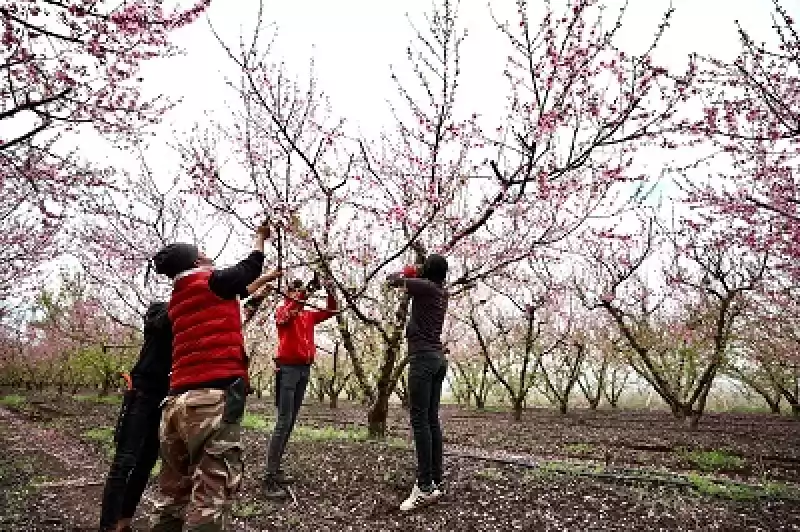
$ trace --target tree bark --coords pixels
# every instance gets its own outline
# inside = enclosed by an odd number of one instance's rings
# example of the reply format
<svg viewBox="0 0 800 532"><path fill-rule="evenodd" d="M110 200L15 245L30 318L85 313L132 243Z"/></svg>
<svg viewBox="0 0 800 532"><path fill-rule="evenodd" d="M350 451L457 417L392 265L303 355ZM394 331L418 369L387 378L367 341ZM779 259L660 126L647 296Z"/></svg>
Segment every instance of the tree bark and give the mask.
<svg viewBox="0 0 800 532"><path fill-rule="evenodd" d="M389 397L391 393L387 394L382 391L379 386L377 397L370 409L368 413L368 437L372 439L383 439L386 435L388 412Z"/></svg>
<svg viewBox="0 0 800 532"><path fill-rule="evenodd" d="M512 413L514 421L521 421L522 413L524 406L524 398L520 397L521 398L514 398L512 401Z"/></svg>

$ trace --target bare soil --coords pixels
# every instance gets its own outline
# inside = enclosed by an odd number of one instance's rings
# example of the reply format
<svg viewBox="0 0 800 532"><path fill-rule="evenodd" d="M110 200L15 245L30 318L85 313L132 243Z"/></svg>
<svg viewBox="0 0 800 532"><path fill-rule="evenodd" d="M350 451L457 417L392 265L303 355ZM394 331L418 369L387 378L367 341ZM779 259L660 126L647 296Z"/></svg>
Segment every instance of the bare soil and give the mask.
<svg viewBox="0 0 800 532"><path fill-rule="evenodd" d="M476 412L451 405L442 409L447 451L447 496L438 504L406 516L397 508L412 486L414 458L406 411L392 407L389 444L360 441L366 416L363 406L343 404L336 410L310 403L301 410L300 426L287 450L286 467L298 478L294 488L298 503L272 504L258 493L272 413L269 401L250 401L244 434L246 479L234 506L235 530L369 531L408 530L496 531L505 530L751 530L776 531L800 529L800 421L764 415L709 415L697 431L690 431L665 413L641 411L577 411L563 418L548 410L528 410L517 423L506 412ZM0 531L63 531L96 530L102 484L109 462L109 446L100 429L113 426L119 406L88 400L27 395L24 403L0 405ZM151 484L140 507L136 528L144 531L156 492ZM703 479L724 483L726 478L755 487L751 489L735 483L720 491ZM700 451L724 458L720 463L696 461Z"/></svg>

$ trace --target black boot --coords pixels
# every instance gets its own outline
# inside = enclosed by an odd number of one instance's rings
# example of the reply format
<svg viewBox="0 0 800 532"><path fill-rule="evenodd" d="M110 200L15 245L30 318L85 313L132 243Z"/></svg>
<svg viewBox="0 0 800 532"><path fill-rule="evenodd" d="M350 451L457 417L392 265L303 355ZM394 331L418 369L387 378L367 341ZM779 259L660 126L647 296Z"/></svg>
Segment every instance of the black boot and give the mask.
<svg viewBox="0 0 800 532"><path fill-rule="evenodd" d="M282 485L289 485L295 483L295 478L281 468L279 468L275 478L278 483Z"/></svg>
<svg viewBox="0 0 800 532"><path fill-rule="evenodd" d="M279 500L287 498L289 495L286 489L280 483L277 474L268 473L265 477L262 484L262 492L267 499Z"/></svg>

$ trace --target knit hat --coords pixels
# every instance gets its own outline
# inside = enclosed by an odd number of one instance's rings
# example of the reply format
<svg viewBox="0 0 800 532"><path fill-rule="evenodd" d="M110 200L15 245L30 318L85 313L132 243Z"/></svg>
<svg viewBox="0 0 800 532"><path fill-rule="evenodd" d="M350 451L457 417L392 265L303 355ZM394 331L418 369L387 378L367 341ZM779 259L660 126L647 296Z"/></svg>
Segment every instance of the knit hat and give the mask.
<svg viewBox="0 0 800 532"><path fill-rule="evenodd" d="M199 256L199 249L195 245L184 243L175 243L166 246L157 252L153 259L153 263L156 273L164 275L171 279L179 274L196 266L196 262Z"/></svg>
<svg viewBox="0 0 800 532"><path fill-rule="evenodd" d="M421 274L420 276L436 283L443 284L446 278L448 270L448 265L447 261L443 256L436 254L430 254L426 259L423 265Z"/></svg>

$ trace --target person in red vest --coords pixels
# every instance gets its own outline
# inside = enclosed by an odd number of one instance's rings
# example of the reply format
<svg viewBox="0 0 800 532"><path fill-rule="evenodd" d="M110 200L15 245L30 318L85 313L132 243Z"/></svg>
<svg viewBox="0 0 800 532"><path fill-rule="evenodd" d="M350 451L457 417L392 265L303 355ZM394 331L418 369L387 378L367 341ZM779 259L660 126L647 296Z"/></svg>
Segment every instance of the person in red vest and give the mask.
<svg viewBox="0 0 800 532"><path fill-rule="evenodd" d="M153 257L155 272L173 279L173 289L167 311L174 335L168 396L164 401L160 432L160 451L162 459L159 487L164 500L158 503L152 530L158 532L179 530L216 532L226 529L230 510L230 500L240 487L243 472L240 426L249 387L247 358L245 354L240 303L239 299L253 293L265 283L280 276L279 270L261 276L264 260L264 242L270 233L266 223L257 229L252 251L247 258L229 268L215 269L211 260L193 245L181 243L168 245Z"/></svg>
<svg viewBox="0 0 800 532"><path fill-rule="evenodd" d="M315 340L315 326L334 316L338 308L334 294L332 281L328 280L322 282L327 294L326 310L309 310L304 307L309 293L319 287L314 280L306 286L299 280L293 281L284 302L276 309L276 321L278 337L278 346L276 358L277 372L276 396L277 410L277 420L268 445L266 472L263 483L263 492L266 497L272 499L281 499L289 496L283 486L292 481L280 467L283 454L299 413L310 377L310 367L314 360L316 351Z"/></svg>

